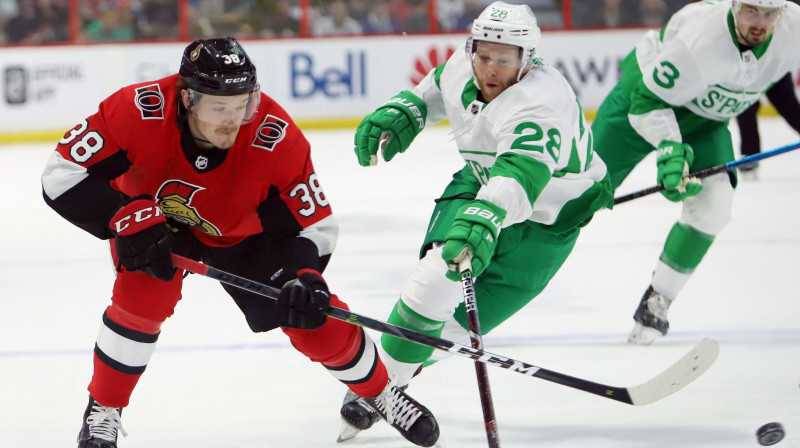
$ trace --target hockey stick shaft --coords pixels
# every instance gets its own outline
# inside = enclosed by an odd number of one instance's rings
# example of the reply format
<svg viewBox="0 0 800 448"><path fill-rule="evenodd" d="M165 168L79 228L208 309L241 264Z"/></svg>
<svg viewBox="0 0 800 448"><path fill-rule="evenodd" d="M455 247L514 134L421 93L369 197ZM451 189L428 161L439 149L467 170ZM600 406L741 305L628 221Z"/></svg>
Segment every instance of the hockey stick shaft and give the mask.
<svg viewBox="0 0 800 448"><path fill-rule="evenodd" d="M776 148L772 150L755 154L736 160L715 166L703 169L691 174L687 177L692 177L701 178L749 165L764 159L772 157L800 148L800 142L796 142L791 144ZM650 187L628 194L618 197L614 199L614 205L623 203L664 190L664 186L660 184L655 186Z"/></svg>
<svg viewBox="0 0 800 448"><path fill-rule="evenodd" d="M462 290L464 298L472 349L483 350L482 335L475 291L469 258L465 259L460 265ZM478 387L482 408L488 444L489 448L499 448L500 444L496 418L486 364L476 361L475 364Z"/></svg>
<svg viewBox="0 0 800 448"><path fill-rule="evenodd" d="M332 318L448 352L452 354L548 381L593 394L605 398L632 405L643 405L652 403L674 393L698 377L714 363L718 353L717 343L712 339L705 339L663 373L640 385L632 387L616 387L593 382L543 368L510 358L466 346L360 315L338 307L331 307L325 314ZM200 275L276 300L279 293L278 289L229 273L176 254L172 254L172 262L178 268Z"/></svg>

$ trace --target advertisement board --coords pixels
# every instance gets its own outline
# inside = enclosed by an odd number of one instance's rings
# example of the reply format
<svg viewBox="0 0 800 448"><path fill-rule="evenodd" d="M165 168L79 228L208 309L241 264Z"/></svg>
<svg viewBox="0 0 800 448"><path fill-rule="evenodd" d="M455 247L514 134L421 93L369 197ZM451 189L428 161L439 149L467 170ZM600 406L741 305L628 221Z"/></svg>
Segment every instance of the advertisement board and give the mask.
<svg viewBox="0 0 800 448"><path fill-rule="evenodd" d="M431 69L444 62L453 52L465 50L466 34L387 36L242 41L243 45L257 66L262 91L276 99L301 125L308 128L355 126L361 118L400 90L411 88ZM181 43L117 44L6 48L0 54L0 72L3 94L0 104L0 142L62 133L96 110L100 101L125 85L157 79L177 72L185 44ZM537 54L563 73L575 90L584 108L590 117L619 78L618 63L635 45L646 29L576 32L544 32Z"/></svg>

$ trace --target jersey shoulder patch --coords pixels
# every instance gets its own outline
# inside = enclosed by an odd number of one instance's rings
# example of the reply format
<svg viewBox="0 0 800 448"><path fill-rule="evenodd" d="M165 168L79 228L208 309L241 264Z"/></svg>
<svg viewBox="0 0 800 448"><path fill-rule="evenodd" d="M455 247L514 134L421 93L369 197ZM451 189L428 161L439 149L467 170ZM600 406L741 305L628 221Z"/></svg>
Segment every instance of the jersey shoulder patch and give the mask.
<svg viewBox="0 0 800 448"><path fill-rule="evenodd" d="M272 152L277 144L281 142L285 138L289 124L286 120L268 113L264 119L258 127L256 131L252 146Z"/></svg>

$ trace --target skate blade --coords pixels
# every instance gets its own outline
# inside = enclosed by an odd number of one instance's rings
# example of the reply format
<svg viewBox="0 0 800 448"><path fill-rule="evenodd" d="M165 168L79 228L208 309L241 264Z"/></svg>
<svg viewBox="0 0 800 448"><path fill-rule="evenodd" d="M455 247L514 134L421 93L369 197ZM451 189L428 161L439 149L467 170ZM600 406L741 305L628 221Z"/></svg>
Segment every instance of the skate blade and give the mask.
<svg viewBox="0 0 800 448"><path fill-rule="evenodd" d="M636 322L634 329L631 332L628 338L628 344L635 345L650 345L658 338L663 335L658 330L651 328L642 326L640 323Z"/></svg>
<svg viewBox="0 0 800 448"><path fill-rule="evenodd" d="M359 434L360 430L351 425L342 419L339 435L337 439L337 444L354 438Z"/></svg>

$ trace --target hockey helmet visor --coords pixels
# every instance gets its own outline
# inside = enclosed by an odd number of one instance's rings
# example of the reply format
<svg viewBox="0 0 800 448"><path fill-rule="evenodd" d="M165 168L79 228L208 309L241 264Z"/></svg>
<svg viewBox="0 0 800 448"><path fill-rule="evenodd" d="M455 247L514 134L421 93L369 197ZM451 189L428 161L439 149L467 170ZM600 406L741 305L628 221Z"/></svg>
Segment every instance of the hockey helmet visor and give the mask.
<svg viewBox="0 0 800 448"><path fill-rule="evenodd" d="M188 104L187 109L189 113L195 116L198 120L215 125L224 125L237 126L249 123L257 116L261 95L257 86L253 92L236 95L216 95L199 92L192 89L187 89Z"/></svg>

